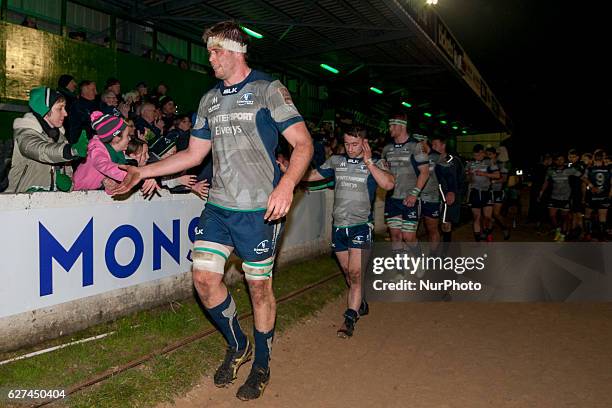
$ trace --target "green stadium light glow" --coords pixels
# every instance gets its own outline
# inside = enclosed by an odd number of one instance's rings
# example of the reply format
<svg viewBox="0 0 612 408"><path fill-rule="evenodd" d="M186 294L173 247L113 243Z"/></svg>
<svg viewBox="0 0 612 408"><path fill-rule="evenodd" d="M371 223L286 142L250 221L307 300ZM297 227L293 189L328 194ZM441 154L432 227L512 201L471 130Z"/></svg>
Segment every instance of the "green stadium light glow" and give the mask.
<svg viewBox="0 0 612 408"><path fill-rule="evenodd" d="M250 36L259 39L263 38L263 35L252 30L244 26L240 26L243 31Z"/></svg>
<svg viewBox="0 0 612 408"><path fill-rule="evenodd" d="M447 121L445 120L441 120L440 123L446 125L447 123Z"/></svg>
<svg viewBox="0 0 612 408"><path fill-rule="evenodd" d="M432 114L427 112L426 113L425 111L424 116L428 117L432 117Z"/></svg>
<svg viewBox="0 0 612 408"><path fill-rule="evenodd" d="M321 65L320 63L320 67L335 74L338 74L339 72L339 70L326 64L322 63Z"/></svg>
<svg viewBox="0 0 612 408"><path fill-rule="evenodd" d="M379 94L383 94L383 91L381 89L374 87L370 87L369 89L373 92Z"/></svg>
<svg viewBox="0 0 612 408"><path fill-rule="evenodd" d="M452 129L457 130L458 130L458 127L456 126L452 126Z"/></svg>
<svg viewBox="0 0 612 408"><path fill-rule="evenodd" d="M412 106L410 103L406 102L402 102L401 104L406 107L409 108L413 107Z"/></svg>

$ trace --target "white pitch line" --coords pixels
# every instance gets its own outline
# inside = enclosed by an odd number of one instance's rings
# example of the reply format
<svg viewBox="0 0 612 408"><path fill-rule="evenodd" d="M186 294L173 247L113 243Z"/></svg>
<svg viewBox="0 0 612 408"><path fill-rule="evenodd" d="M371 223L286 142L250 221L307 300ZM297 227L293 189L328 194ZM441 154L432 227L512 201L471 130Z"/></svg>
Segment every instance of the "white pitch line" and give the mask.
<svg viewBox="0 0 612 408"><path fill-rule="evenodd" d="M0 362L0 365L2 365L19 360L20 360L47 353L56 350L61 349L73 345L87 342L99 339L106 337L115 333L115 331L107 333L87 338L57 346L52 347L34 352Z"/></svg>

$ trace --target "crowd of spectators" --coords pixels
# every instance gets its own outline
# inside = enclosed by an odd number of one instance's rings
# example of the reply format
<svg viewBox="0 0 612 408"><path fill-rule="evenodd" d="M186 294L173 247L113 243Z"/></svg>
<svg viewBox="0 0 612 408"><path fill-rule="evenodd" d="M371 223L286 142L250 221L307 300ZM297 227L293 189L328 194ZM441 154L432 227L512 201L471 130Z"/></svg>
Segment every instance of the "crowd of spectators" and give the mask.
<svg viewBox="0 0 612 408"><path fill-rule="evenodd" d="M116 78L109 78L100 90L94 81L83 79L79 82L71 75L65 74L59 77L56 90L46 87L31 89L28 104L31 111L14 120L13 129L14 147L5 193L16 193L43 191L104 190L109 194L112 188L122 181L126 173L122 166L127 165L141 166L149 162L160 160L188 147L192 123L190 114L178 114L173 98L168 94L168 86L161 82L152 93L145 82L140 82L132 89L122 94L122 82ZM212 175L212 166L210 158L201 165L182 174L144 182L141 187L144 192L150 193L161 187L169 188L173 193L194 193L205 200Z"/></svg>

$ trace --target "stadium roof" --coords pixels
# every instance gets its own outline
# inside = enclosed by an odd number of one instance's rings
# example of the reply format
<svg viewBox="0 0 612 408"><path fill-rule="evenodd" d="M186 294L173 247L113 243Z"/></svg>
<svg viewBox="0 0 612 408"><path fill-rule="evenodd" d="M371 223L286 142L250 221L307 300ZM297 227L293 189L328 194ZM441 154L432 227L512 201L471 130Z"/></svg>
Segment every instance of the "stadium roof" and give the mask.
<svg viewBox="0 0 612 408"><path fill-rule="evenodd" d="M324 0L214 0L210 1L192 0L177 1L173 0L105 0L105 11L118 15L123 15L194 41L200 41L204 28L218 21L232 19L262 35L261 39L252 39L249 51L251 61L258 65L316 78L333 90L351 99L364 98L386 110L399 110L403 101L412 115L432 114L425 119L450 125L457 122L470 133L506 131L511 128L510 120L477 69L437 14L421 0ZM99 2L78 0L76 2L99 9ZM339 70L338 75L322 68L321 63ZM383 91L383 95L374 95L370 90L371 86Z"/></svg>

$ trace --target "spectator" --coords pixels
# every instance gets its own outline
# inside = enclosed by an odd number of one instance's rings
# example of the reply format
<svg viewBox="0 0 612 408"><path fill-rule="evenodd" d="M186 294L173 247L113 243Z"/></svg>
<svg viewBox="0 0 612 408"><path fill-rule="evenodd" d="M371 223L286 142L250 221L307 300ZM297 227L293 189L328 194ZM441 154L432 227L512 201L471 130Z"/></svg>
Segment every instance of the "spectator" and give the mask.
<svg viewBox="0 0 612 408"><path fill-rule="evenodd" d="M76 91L78 86L73 76L68 74L64 74L59 77L58 82L58 87L57 91L65 97L66 101L66 111L69 112L70 108L77 98Z"/></svg>
<svg viewBox="0 0 612 408"><path fill-rule="evenodd" d="M141 102L141 97L137 90L133 90L123 95L123 103L120 103L118 108L124 117L124 118L128 118L132 119L136 117L136 111Z"/></svg>
<svg viewBox="0 0 612 408"><path fill-rule="evenodd" d="M184 59L180 59L178 63L178 67L183 70L189 70L189 66L188 62Z"/></svg>
<svg viewBox="0 0 612 408"><path fill-rule="evenodd" d="M128 134L130 138L130 140L134 139L138 139L144 141L143 139L139 138L135 128L134 121L131 119L124 119L128 128Z"/></svg>
<svg viewBox="0 0 612 408"><path fill-rule="evenodd" d="M168 53L165 57L164 59L164 63L167 64L173 65L174 63L174 59L173 55Z"/></svg>
<svg viewBox="0 0 612 408"><path fill-rule="evenodd" d="M158 106L161 111L161 116L164 123L164 133L167 133L174 125L174 121L176 113L176 106L173 100L170 96L162 96L159 100Z"/></svg>
<svg viewBox="0 0 612 408"><path fill-rule="evenodd" d="M167 90L168 92L167 86L163 83L159 83L155 90L155 94L150 97L149 101L155 104L156 105L158 105L160 100L162 97L167 95Z"/></svg>
<svg viewBox="0 0 612 408"><path fill-rule="evenodd" d="M13 122L14 136L14 146L7 193L19 193L34 189L50 191L57 189L64 191L69 191L71 186L69 161L85 156L87 141L84 135L78 139L78 143L72 145L67 142L62 124L67 114L65 110L65 98L59 93L46 87L41 87L30 90L29 106L32 111L17 119Z"/></svg>
<svg viewBox="0 0 612 408"><path fill-rule="evenodd" d="M96 135L90 140L87 150L87 158L77 169L74 175L74 190L95 190L104 188L109 195L110 189L125 178L126 172L117 166L126 162L124 153L128 146L129 140L127 123L120 117L106 114L96 110L91 116L92 126L95 130ZM156 182L153 180L145 182L144 189L149 184Z"/></svg>
<svg viewBox="0 0 612 408"><path fill-rule="evenodd" d="M158 116L155 106L151 103L144 103L141 108L140 116L137 117L135 121L135 125L138 132L141 132L147 142L154 142L158 138L162 136L163 126L163 121Z"/></svg>
<svg viewBox="0 0 612 408"><path fill-rule="evenodd" d="M141 102L145 102L148 95L148 88L146 83L142 81L136 85L136 90L140 96L140 100Z"/></svg>
<svg viewBox="0 0 612 408"><path fill-rule="evenodd" d="M116 97L118 102L122 102L121 89L121 84L119 80L111 77L107 79L105 86L105 91L109 91L113 92Z"/></svg>
<svg viewBox="0 0 612 408"><path fill-rule="evenodd" d="M35 18L31 16L25 16L24 19L21 24L22 26L31 28L36 29L37 29L37 23L36 18Z"/></svg>
<svg viewBox="0 0 612 408"><path fill-rule="evenodd" d="M186 171L189 174L193 174L197 176L197 181L191 188L193 192L201 198L206 199L208 195L209 181L212 180L212 155L207 155L201 164ZM195 114L193 114L190 121L188 115L186 120L183 115L178 117L175 121L175 129L179 129L180 133L176 142L176 152L186 150L189 146L189 142L191 134L191 128L195 118Z"/></svg>
<svg viewBox="0 0 612 408"><path fill-rule="evenodd" d="M159 83L156 89L156 95L157 99L161 98L162 96L166 96L167 94L168 88L166 84L164 83Z"/></svg>
<svg viewBox="0 0 612 408"><path fill-rule="evenodd" d="M140 139L136 138L131 138L129 142L125 153L129 158L127 164L134 165L138 167L143 166L149 161L148 144L144 141ZM130 158L133 162L131 164L129 161Z"/></svg>
<svg viewBox="0 0 612 408"><path fill-rule="evenodd" d="M121 112L118 109L118 102L117 97L112 90L107 90L102 93L101 97L100 106L100 111L105 114L110 114L116 116L123 116Z"/></svg>
<svg viewBox="0 0 612 408"><path fill-rule="evenodd" d="M72 107L77 100L76 89L77 91L78 86L73 76L66 74L60 76L58 80L58 87L57 91L62 95L63 95L66 101L65 109L69 113ZM63 125L65 130L70 130L70 125L69 116L67 116L64 121Z"/></svg>
<svg viewBox="0 0 612 408"><path fill-rule="evenodd" d="M76 102L73 105L69 113L70 121L70 129L68 135L68 141L71 143L75 143L78 139L82 131L85 130L90 140L93 134L91 126L90 116L94 111L99 110L99 105L96 99L97 91L95 82L88 80L84 80L79 85L80 95Z"/></svg>

